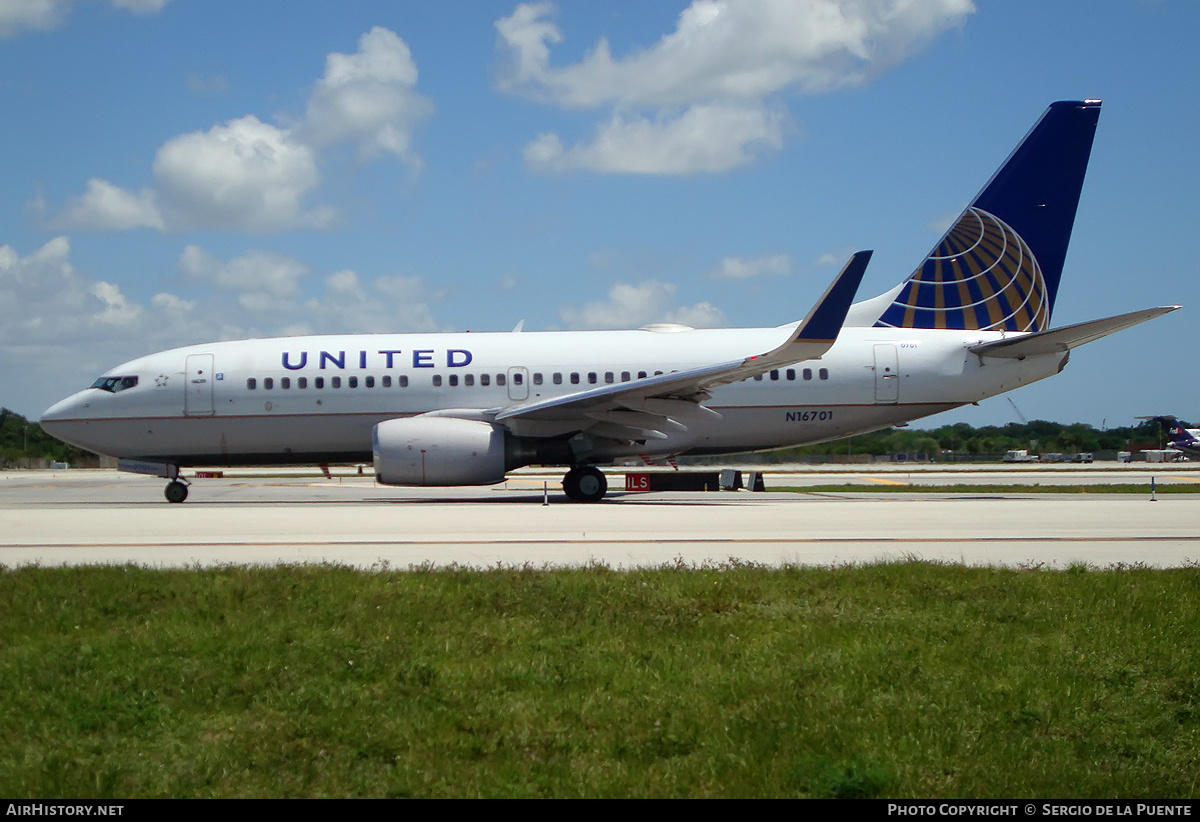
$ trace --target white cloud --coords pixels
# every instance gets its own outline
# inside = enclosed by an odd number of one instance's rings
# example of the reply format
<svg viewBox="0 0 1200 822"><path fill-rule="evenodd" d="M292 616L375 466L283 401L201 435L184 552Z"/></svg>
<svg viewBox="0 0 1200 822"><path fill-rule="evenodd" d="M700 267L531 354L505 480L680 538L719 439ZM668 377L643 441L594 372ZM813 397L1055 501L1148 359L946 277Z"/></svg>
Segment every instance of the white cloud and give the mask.
<svg viewBox="0 0 1200 822"><path fill-rule="evenodd" d="M849 259L855 251L855 249L847 246L840 251L828 252L823 253L814 261L814 265L819 267L836 266L843 266Z"/></svg>
<svg viewBox="0 0 1200 822"><path fill-rule="evenodd" d="M60 25L69 10L71 0L9 0L0 4L0 37L8 37L24 29L43 30L50 30Z"/></svg>
<svg viewBox="0 0 1200 822"><path fill-rule="evenodd" d="M197 305L197 300L186 300L175 295L167 293L158 293L151 298L151 306L155 309L170 315L186 315L194 311Z"/></svg>
<svg viewBox="0 0 1200 822"><path fill-rule="evenodd" d="M543 19L554 10L551 3L523 4L496 24L509 63L499 79L500 87L570 108L590 108L609 103L658 106L689 105L699 100L722 99L756 100L789 87L813 93L862 83L920 50L945 29L961 24L974 7L971 0L740 0L736 2L694 0L679 16L675 31L662 37L654 46L623 58L615 59L603 37L578 64L551 67L548 44L564 39L557 26Z"/></svg>
<svg viewBox="0 0 1200 822"><path fill-rule="evenodd" d="M327 276L325 293L318 298L309 299L304 306L304 315L310 319L316 329L322 331L349 329L365 333L407 331L439 331L430 304L444 299L445 292L429 290L420 278L396 275L380 277L364 285L353 271L341 271Z"/></svg>
<svg viewBox="0 0 1200 822"><path fill-rule="evenodd" d="M179 269L191 280L206 283L225 291L237 292L237 303L245 310L255 315L266 316L294 313L296 309L295 299L300 295L300 281L311 272L308 268L294 259L273 252L252 251L225 263L198 246L188 244L179 261Z"/></svg>
<svg viewBox="0 0 1200 822"><path fill-rule="evenodd" d="M251 251L226 261L197 246L188 246L178 262L183 277L177 293L158 292L145 301L124 293L117 284L77 270L70 261L71 247L68 237L58 237L24 256L9 245L0 245L0 373L5 374L6 405L34 417L54 401L90 383L104 371L124 361L157 350L206 341L303 333L394 332L439 330L431 306L444 298L444 292L426 287L421 278L397 275L364 278L352 271L337 271L318 280L305 263L267 251Z"/></svg>
<svg viewBox="0 0 1200 822"><path fill-rule="evenodd" d="M607 300L588 303L581 308L566 307L560 308L560 316L568 327L580 329L634 328L655 322L673 322L696 327L713 327L727 324L726 318L720 310L706 302L675 308L668 307L677 289L673 284L650 280L637 284L617 283L609 291Z"/></svg>
<svg viewBox="0 0 1200 822"><path fill-rule="evenodd" d="M707 275L708 279L739 281L766 275L788 276L792 272L790 255L784 254L773 254L750 259L732 256L724 257Z"/></svg>
<svg viewBox="0 0 1200 822"><path fill-rule="evenodd" d="M53 239L36 251L22 258L11 246L0 246L0 347L6 348L69 343L88 343L112 333L113 327L124 328L140 319L141 309L126 298L117 285L101 281L93 281L77 272L69 261L70 245L68 238L59 236Z"/></svg>
<svg viewBox="0 0 1200 822"><path fill-rule="evenodd" d="M116 284L101 281L94 284L91 289L92 294L102 302L104 306L103 310L92 316L93 322L120 327L125 327L137 321L142 314L142 308L135 304L131 304Z"/></svg>
<svg viewBox="0 0 1200 822"><path fill-rule="evenodd" d="M95 230L122 230L145 227L163 230L165 226L157 205L154 191L145 189L137 195L103 180L94 178L88 182L87 191L81 196L70 201L55 224Z"/></svg>
<svg viewBox="0 0 1200 822"><path fill-rule="evenodd" d="M334 217L331 209L304 210L303 199L321 181L313 149L295 140L289 131L261 122L251 114L205 132L194 132L171 139L159 149L153 164L160 204L171 226L183 228L197 226L242 229L256 232L328 225Z"/></svg>
<svg viewBox="0 0 1200 822"><path fill-rule="evenodd" d="M274 252L254 250L225 262L198 246L188 245L180 257L179 268L189 281L209 285L235 296L237 307L243 314L243 325L256 326L265 320L276 324L264 333L277 334L409 331L429 331L438 329L430 304L444 299L444 292L429 290L420 278L395 275L382 276L364 283L356 272L348 270L335 271L324 278L322 291L316 296L304 297L302 286L313 273L309 267L297 260Z"/></svg>
<svg viewBox="0 0 1200 822"><path fill-rule="evenodd" d="M170 139L158 149L153 165L154 185L135 193L102 179L91 180L85 193L70 201L52 225L93 230L123 230L146 227L161 231L218 228L259 233L329 227L337 218L333 208L306 205L321 183L319 152L339 144L354 145L363 159L389 152L416 169L422 162L413 147L413 131L432 113L432 104L414 90L418 72L407 44L392 32L377 26L360 38L356 54L328 54L325 73L310 95L305 118L290 127L269 124L251 114Z"/></svg>
<svg viewBox="0 0 1200 822"><path fill-rule="evenodd" d="M162 10L170 0L112 0L112 3L115 8L124 8L136 14L147 14L156 13Z"/></svg>
<svg viewBox="0 0 1200 822"><path fill-rule="evenodd" d="M418 73L410 50L403 40L389 30L376 26L359 39L359 51L353 54L333 53L327 56L325 74L318 82L308 101L306 120L300 131L316 147L344 143L358 144L361 157L372 157L381 152L389 152L416 166L421 161L412 148L412 136L415 128L432 114L432 102L415 91Z"/></svg>
<svg viewBox="0 0 1200 822"><path fill-rule="evenodd" d="M326 227L336 218L331 208L305 209L303 200L317 187L321 179L313 149L294 139L289 131L260 121L251 115L209 129L172 138L158 150L153 166L156 186L135 194L102 179L92 179L85 194L70 201L53 223L57 227L94 230L123 230L145 227L167 232L202 227L259 232Z"/></svg>
<svg viewBox="0 0 1200 822"><path fill-rule="evenodd" d="M663 321L675 323L698 328L725 327L729 325L729 321L721 310L707 301L705 301L689 306L683 306L668 312L664 316Z"/></svg>
<svg viewBox="0 0 1200 822"><path fill-rule="evenodd" d="M48 31L61 25L68 15L77 0L1 0L0 5L0 37L11 36L25 29ZM170 0L112 0L112 7L122 8L137 14L158 13Z"/></svg>
<svg viewBox="0 0 1200 822"><path fill-rule="evenodd" d="M606 123L600 126L591 142L577 144L565 150L556 134L543 134L525 147L525 164L532 170L619 172L623 173L684 175L725 171L750 162L763 154L779 149L783 143L784 115L779 111L768 111L764 106L716 103L694 106L677 115L661 113L654 119L617 113Z"/></svg>
<svg viewBox="0 0 1200 822"><path fill-rule="evenodd" d="M721 171L747 163L765 149L777 149L782 144L781 113L766 104L767 97L788 90L814 94L864 83L923 49L940 32L962 23L975 8L970 0L740 0L736 2L694 0L679 16L675 29L648 48L617 58L603 38L577 64L552 66L550 45L564 40L561 30L547 18L555 11L552 3L520 4L509 16L496 21L502 65L496 82L499 89L567 109L612 108L611 118L592 142L564 150L558 134L543 134L526 147L526 164L535 169L585 168L598 171L674 174ZM741 128L729 135L719 134L717 112L727 122L736 111ZM722 143L704 152L705 141L716 135ZM635 156L623 161L613 155L626 148ZM655 116L629 114L631 109L655 110ZM690 163L672 153L684 145Z"/></svg>

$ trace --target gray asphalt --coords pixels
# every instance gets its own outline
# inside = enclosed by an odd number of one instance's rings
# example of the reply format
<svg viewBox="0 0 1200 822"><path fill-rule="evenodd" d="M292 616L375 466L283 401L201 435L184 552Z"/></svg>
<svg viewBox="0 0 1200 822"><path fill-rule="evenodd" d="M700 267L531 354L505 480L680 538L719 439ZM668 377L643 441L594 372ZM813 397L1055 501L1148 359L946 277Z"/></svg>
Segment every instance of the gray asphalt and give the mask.
<svg viewBox="0 0 1200 822"><path fill-rule="evenodd" d="M899 471L857 467L834 472L837 481L878 481L889 490L872 493L614 493L594 506L569 503L560 492L558 475L526 472L497 487L461 489L401 489L376 486L369 475L269 477L248 473L195 481L188 503L173 506L163 501L161 480L106 471L0 472L0 566L129 563L163 567L295 563L331 563L366 568L456 564L475 567L604 564L617 569L675 563L691 566L738 560L776 566L786 564L835 565L910 558L981 565L1066 567L1072 563L1174 567L1200 562L1200 495L1160 495L1152 502L1148 482L1193 482L1200 478L1189 466L1156 466L1135 470L1104 466L1071 472L1075 483L1141 481L1147 490L1137 494L1043 494L1033 493L927 494L905 492L906 473L920 474L919 482L977 482L956 471L911 467ZM769 486L829 484L829 472L769 474ZM984 471L985 476L1045 483L1046 470ZM609 478L612 487L621 487L620 473Z"/></svg>

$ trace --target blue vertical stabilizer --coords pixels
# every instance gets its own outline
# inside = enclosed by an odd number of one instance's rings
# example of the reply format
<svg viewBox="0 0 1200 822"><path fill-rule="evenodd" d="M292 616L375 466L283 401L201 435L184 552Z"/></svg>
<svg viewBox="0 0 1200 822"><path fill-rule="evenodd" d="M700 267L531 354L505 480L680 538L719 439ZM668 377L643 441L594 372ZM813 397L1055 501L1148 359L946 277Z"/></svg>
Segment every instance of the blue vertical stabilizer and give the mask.
<svg viewBox="0 0 1200 822"><path fill-rule="evenodd" d="M1100 111L1099 100L1053 102L1051 105L885 309L875 325L897 327L1039 331L1048 329Z"/></svg>

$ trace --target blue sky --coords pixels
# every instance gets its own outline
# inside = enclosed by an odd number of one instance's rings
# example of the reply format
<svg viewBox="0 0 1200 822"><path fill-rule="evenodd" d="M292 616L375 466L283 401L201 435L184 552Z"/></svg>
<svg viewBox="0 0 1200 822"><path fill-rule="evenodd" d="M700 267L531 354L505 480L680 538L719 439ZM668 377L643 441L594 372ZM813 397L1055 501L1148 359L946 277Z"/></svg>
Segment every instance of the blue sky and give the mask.
<svg viewBox="0 0 1200 822"><path fill-rule="evenodd" d="M1200 4L1189 0L797 0L587 2L227 2L219 0L0 0L0 368L0 404L32 417L116 364L144 353L206 340L314 332L484 330L634 327L658 320L717 326L777 325L803 316L853 249L876 249L859 297L875 296L906 277L1051 100L1088 97L1105 101L1055 315L1055 326L1160 304L1183 303L1185 310L1077 350L1064 374L1010 395L1024 417L1123 425L1139 414L1167 412L1198 420L1192 302L1200 114ZM1002 396L929 422L1000 424L1019 418Z"/></svg>

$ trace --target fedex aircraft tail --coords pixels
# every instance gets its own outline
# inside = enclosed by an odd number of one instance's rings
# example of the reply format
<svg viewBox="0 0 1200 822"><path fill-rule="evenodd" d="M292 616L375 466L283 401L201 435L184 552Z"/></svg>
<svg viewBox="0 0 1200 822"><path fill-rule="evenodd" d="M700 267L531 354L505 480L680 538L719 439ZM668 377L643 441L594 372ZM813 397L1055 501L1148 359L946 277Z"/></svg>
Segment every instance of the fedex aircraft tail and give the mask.
<svg viewBox="0 0 1200 822"><path fill-rule="evenodd" d="M888 296L892 299L873 324L886 327L1042 331L1048 329L1100 110L1100 100L1054 102L909 279Z"/></svg>
<svg viewBox="0 0 1200 822"><path fill-rule="evenodd" d="M1167 431L1171 445L1178 448L1191 449L1200 448L1200 443L1177 418L1170 416L1158 416L1149 418L1161 423Z"/></svg>

